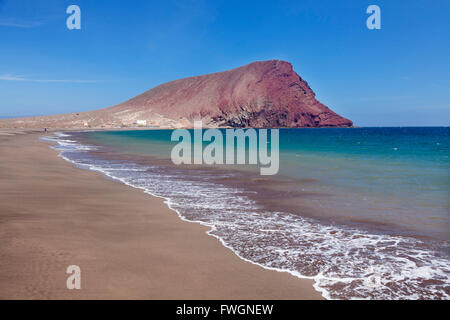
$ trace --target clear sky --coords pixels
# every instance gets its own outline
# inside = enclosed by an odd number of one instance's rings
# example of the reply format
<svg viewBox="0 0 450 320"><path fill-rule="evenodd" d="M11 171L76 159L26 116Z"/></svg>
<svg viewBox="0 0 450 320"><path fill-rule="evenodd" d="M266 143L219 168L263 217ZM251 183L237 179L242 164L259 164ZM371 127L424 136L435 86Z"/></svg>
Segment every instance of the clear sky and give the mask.
<svg viewBox="0 0 450 320"><path fill-rule="evenodd" d="M362 126L450 125L450 0L329 1L311 0L280 1L188 0L141 1L107 0L0 0L0 116L42 115L92 110L117 104L164 82L180 78L230 69L258 60L281 59L292 63L296 72L309 82L318 99L335 111ZM81 9L81 30L69 30L66 26L66 7L76 3ZM369 30L366 26L366 7L376 3L381 9L381 30Z"/></svg>

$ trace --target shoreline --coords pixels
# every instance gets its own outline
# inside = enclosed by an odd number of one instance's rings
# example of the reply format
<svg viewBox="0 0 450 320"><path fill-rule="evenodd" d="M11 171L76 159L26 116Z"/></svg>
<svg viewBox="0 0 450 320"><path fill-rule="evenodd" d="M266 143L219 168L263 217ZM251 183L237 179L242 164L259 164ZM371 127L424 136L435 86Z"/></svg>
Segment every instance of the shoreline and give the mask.
<svg viewBox="0 0 450 320"><path fill-rule="evenodd" d="M99 173L78 168L57 156L58 152L50 148L50 143L40 142L38 138L52 133L37 132L15 135L13 131L8 130L0 133L0 148L5 156L0 166L0 239L4 245L0 249L1 260L8 262L0 264L0 299L324 299L314 288L312 280L298 278L285 272L275 272L244 261L227 248L215 237L207 234L209 227L184 221L163 199L105 178ZM82 273L81 290L66 290L66 267L72 264L79 265Z"/></svg>

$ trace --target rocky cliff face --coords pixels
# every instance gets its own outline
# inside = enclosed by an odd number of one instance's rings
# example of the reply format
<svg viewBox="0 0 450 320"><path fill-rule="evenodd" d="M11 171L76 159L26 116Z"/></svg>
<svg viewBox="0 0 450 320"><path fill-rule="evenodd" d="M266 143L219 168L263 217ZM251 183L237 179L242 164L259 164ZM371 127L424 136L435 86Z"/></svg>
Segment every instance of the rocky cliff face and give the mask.
<svg viewBox="0 0 450 320"><path fill-rule="evenodd" d="M118 105L97 111L57 116L32 118L41 126L77 127L106 127L131 126L137 122L160 127L192 127L193 121L202 119L205 126L212 127L351 127L353 122L340 116L315 99L315 94L309 86L293 69L290 63L277 60L271 60L252 63L232 70L177 80L162 84ZM20 119L22 126L27 127L28 119Z"/></svg>

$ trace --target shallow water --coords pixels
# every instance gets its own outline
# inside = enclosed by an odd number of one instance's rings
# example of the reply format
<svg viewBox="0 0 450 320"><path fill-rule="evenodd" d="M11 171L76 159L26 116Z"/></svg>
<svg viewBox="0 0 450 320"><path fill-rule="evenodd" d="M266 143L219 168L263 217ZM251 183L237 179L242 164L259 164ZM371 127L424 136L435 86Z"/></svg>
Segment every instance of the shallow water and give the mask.
<svg viewBox="0 0 450 320"><path fill-rule="evenodd" d="M73 133L69 136L59 135L52 138L63 157L81 167L99 171L112 178L155 195L166 198L169 204L183 219L200 222L211 227L210 233L242 258L266 267L289 272L299 277L307 277L315 280L315 287L327 298L341 298L448 299L450 294L449 221L449 128L369 128L365 129L280 129L280 173L275 176L260 176L257 168L190 166L175 166L168 159L173 144L169 141L171 130Z"/></svg>

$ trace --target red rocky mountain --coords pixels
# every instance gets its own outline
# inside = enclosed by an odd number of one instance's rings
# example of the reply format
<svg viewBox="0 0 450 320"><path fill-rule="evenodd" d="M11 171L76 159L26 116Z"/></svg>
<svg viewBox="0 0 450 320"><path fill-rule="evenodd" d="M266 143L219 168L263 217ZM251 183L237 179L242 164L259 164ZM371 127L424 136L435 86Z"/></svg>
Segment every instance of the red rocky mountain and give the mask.
<svg viewBox="0 0 450 320"><path fill-rule="evenodd" d="M118 105L96 111L46 117L39 117L19 119L22 125L15 126L29 127L31 119L41 127L111 127L140 125L162 127L192 127L194 120L202 119L205 127L351 127L353 122L340 116L318 101L308 83L297 74L289 62L277 60L256 62L227 71L181 79L162 84ZM0 125L14 122L10 119L0 121Z"/></svg>

